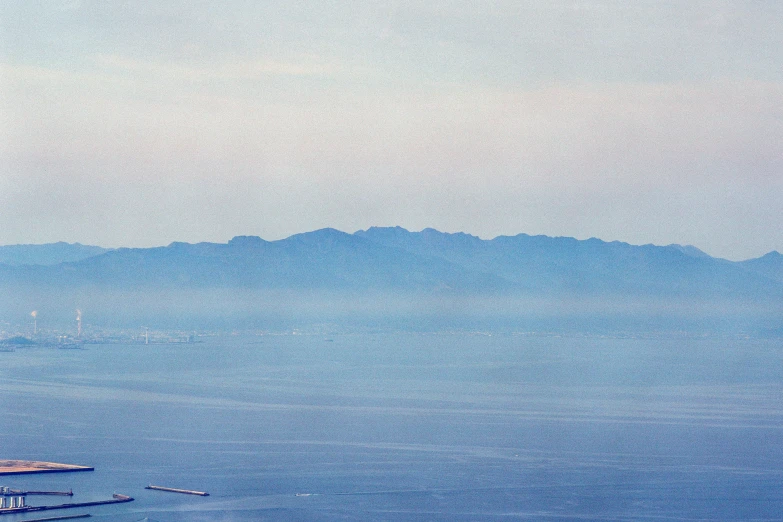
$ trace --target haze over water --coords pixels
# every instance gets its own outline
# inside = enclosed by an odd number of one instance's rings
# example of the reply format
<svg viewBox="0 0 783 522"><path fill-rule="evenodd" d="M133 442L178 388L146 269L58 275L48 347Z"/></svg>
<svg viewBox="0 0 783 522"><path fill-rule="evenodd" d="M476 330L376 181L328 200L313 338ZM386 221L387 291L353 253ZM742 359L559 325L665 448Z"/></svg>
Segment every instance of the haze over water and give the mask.
<svg viewBox="0 0 783 522"><path fill-rule="evenodd" d="M136 521L147 517L157 521L354 520L783 520L783 466L781 409L783 353L779 340L685 339L653 340L461 334L266 335L213 337L193 345L94 345L83 351L25 347L0 355L0 443L3 458L46 460L95 466L95 472L3 477L3 485L31 489L74 489L74 502L109 498L114 491L136 497L136 502L60 513L90 512L96 520ZM143 490L149 483L210 492L203 498ZM30 497L29 504L59 503L44 497ZM5 517L10 522L37 518L32 515Z"/></svg>

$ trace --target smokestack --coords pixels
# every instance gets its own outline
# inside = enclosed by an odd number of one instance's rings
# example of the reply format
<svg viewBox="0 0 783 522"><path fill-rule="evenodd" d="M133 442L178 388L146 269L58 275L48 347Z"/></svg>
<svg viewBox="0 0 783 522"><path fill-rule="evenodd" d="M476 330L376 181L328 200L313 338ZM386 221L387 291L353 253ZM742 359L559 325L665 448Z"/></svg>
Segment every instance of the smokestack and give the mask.
<svg viewBox="0 0 783 522"><path fill-rule="evenodd" d="M77 318L76 316L77 326L77 338L81 338L82 326L82 313L80 309L76 309Z"/></svg>
<svg viewBox="0 0 783 522"><path fill-rule="evenodd" d="M34 321L34 335L37 335L37 317L38 313L37 310L33 310L30 315L33 317Z"/></svg>

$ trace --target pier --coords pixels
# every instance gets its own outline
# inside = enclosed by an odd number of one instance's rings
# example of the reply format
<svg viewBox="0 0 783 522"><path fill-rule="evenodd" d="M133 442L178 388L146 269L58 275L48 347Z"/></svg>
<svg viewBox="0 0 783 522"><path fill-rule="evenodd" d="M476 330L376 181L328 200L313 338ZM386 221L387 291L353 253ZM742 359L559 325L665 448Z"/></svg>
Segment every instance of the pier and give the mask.
<svg viewBox="0 0 783 522"><path fill-rule="evenodd" d="M64 515L60 517L36 518L32 518L28 520L25 520L25 522L52 522L55 520L72 520L76 518L89 518L93 515L87 514L82 515Z"/></svg>
<svg viewBox="0 0 783 522"><path fill-rule="evenodd" d="M200 491L188 490L184 489L172 488L160 486L148 485L145 489L162 491L169 492L177 493L194 495L203 496L209 496L209 493Z"/></svg>
<svg viewBox="0 0 783 522"><path fill-rule="evenodd" d="M75 503L69 503L56 505L34 506L25 505L23 496L17 497L22 499L21 506L16 500L8 507L0 508L0 516L8 514L16 514L41 511L76 508L130 502L134 500L132 497L115 493L110 500Z"/></svg>
<svg viewBox="0 0 783 522"><path fill-rule="evenodd" d="M0 487L0 494L13 494L33 496L73 496L73 490L65 491L27 491L9 488L5 487Z"/></svg>

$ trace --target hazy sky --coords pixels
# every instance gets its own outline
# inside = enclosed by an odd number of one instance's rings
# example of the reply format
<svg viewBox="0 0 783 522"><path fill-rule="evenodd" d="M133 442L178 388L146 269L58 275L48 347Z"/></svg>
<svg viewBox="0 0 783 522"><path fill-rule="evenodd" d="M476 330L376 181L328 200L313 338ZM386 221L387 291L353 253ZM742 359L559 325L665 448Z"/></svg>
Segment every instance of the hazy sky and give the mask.
<svg viewBox="0 0 783 522"><path fill-rule="evenodd" d="M704 1L326 1L295 2L166 0L146 1L6 0L0 3L0 244L74 241L105 246L153 246L176 241L225 241L235 235L252 234L271 239L329 226L350 232L377 224L469 232L485 238L520 232L656 244L689 243L718 256L741 260L783 248L783 6L778 0Z"/></svg>

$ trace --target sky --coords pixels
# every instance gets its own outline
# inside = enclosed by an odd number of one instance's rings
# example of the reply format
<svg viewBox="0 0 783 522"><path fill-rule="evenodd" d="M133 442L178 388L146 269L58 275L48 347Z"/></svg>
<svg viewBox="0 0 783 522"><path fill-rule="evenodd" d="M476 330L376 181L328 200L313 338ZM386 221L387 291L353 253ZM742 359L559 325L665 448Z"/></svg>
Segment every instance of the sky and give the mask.
<svg viewBox="0 0 783 522"><path fill-rule="evenodd" d="M108 247L165 245L173 241L226 241L236 235L257 235L270 240L329 226L349 232L378 225L469 233L485 238L523 233L625 241L634 244L692 244L714 256L741 260L783 248L783 3L774 0L592 1L565 0L463 1L200 1L6 0L0 3L0 244L78 242Z"/></svg>

